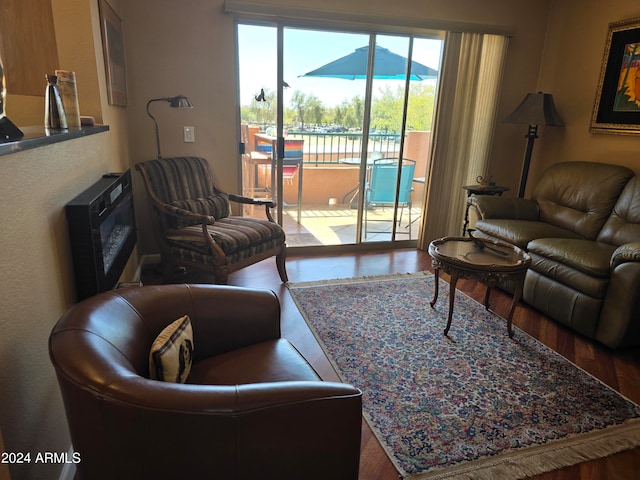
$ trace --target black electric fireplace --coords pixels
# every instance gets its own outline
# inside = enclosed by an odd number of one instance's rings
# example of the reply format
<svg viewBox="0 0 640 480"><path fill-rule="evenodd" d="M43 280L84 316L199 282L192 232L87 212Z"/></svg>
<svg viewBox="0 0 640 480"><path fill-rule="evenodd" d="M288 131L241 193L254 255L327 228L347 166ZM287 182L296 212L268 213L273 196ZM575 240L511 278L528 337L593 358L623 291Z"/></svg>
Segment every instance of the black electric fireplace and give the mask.
<svg viewBox="0 0 640 480"><path fill-rule="evenodd" d="M136 233L130 169L124 173L106 174L97 182L79 195L66 205L66 208L78 301L115 287L132 252L136 242Z"/></svg>

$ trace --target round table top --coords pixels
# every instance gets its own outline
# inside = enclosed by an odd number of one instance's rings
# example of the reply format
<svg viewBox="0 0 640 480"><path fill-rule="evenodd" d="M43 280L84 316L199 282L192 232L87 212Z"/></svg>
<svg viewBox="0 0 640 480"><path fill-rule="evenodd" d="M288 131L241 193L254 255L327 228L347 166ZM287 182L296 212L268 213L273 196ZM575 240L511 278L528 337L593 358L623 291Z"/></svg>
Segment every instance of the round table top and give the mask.
<svg viewBox="0 0 640 480"><path fill-rule="evenodd" d="M431 242L429 246L429 254L434 258L450 265L473 270L485 270L507 272L515 272L527 269L531 262L531 258L528 253L516 246L508 243L476 239L483 244L483 249L470 238L464 237L445 237Z"/></svg>
<svg viewBox="0 0 640 480"><path fill-rule="evenodd" d="M397 163L399 160L392 158L386 158L375 156L367 156L367 165L372 166L376 162L386 164L390 164ZM342 164L359 166L361 163L361 157L344 157L338 159L338 162Z"/></svg>

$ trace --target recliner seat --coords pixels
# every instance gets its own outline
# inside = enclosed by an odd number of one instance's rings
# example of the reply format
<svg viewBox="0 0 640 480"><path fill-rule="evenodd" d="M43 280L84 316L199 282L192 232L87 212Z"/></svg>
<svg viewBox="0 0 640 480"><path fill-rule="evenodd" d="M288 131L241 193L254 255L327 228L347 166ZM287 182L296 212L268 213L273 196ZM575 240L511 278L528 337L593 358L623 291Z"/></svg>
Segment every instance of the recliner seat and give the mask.
<svg viewBox="0 0 640 480"><path fill-rule="evenodd" d="M526 275L523 294L523 300L557 321L588 337L612 348L640 345L640 180L632 170L621 166L591 162L564 162L553 165L546 171L534 191L531 199L473 196L469 200L479 218L475 226L478 236L510 242L528 251L532 258L532 264Z"/></svg>

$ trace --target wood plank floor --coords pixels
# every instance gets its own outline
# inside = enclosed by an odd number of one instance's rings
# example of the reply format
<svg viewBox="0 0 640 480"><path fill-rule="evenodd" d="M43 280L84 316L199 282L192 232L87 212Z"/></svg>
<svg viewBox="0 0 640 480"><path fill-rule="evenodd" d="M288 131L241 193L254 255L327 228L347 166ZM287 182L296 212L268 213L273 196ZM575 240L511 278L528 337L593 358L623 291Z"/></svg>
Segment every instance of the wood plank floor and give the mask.
<svg viewBox="0 0 640 480"><path fill-rule="evenodd" d="M520 304L515 311L513 323L562 355L636 403L640 403L640 348L631 349L615 352L585 339L550 320L524 304ZM432 270L428 253L413 249L300 257L290 253L287 263L288 279L293 282ZM270 259L229 275L229 284L257 288L266 288L275 291L282 303L282 334L297 347L325 380L339 380L294 304L285 286L280 283L274 260ZM602 459L581 464L534 477L538 480L606 480L640 479L640 447ZM363 421L360 480L395 480L400 477L367 425ZM460 280L457 288L482 303L484 297L485 287L473 280ZM492 309L505 317L511 298L501 291L494 291L491 298ZM213 283L212 277L195 273L175 276L171 281L182 283ZM146 284L160 283L159 275L152 269L145 269L142 280Z"/></svg>

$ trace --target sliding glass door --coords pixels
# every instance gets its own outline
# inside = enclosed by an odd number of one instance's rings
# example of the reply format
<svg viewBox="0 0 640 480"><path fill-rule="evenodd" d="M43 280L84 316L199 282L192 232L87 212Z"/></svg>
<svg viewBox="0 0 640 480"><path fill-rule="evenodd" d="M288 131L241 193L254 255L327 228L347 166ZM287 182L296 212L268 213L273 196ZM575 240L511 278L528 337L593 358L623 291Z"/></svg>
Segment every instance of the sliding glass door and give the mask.
<svg viewBox="0 0 640 480"><path fill-rule="evenodd" d="M378 35L372 32L344 32L277 25L264 26L238 24L238 71L241 113L243 192L247 196L273 198L278 204L277 219L285 228L289 246L345 245L378 242L416 241L422 211L421 203L426 172L442 41L437 38L418 38L408 35ZM249 208L244 214L254 214Z"/></svg>

